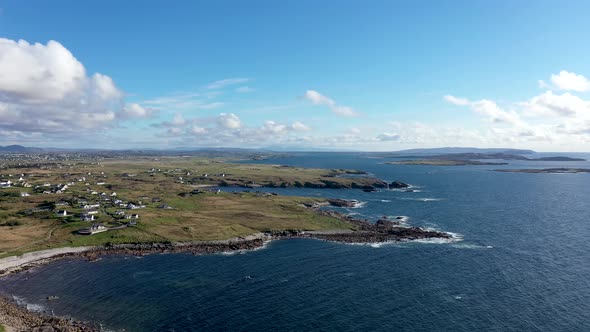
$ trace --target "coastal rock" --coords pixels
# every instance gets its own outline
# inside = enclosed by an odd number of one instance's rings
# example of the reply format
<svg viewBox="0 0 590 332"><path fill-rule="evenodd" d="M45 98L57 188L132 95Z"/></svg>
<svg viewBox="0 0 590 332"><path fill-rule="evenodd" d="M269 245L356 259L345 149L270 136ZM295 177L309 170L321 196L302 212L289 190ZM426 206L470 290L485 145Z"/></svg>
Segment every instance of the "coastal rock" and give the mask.
<svg viewBox="0 0 590 332"><path fill-rule="evenodd" d="M376 192L378 191L375 187L371 186L365 186L361 189L365 192Z"/></svg>
<svg viewBox="0 0 590 332"><path fill-rule="evenodd" d="M334 199L328 199L328 203L332 206L339 207L346 207L351 208L355 207L358 203L358 201L354 200Z"/></svg>
<svg viewBox="0 0 590 332"><path fill-rule="evenodd" d="M397 189L403 188L407 188L411 185L398 181L394 181L390 184L390 188Z"/></svg>

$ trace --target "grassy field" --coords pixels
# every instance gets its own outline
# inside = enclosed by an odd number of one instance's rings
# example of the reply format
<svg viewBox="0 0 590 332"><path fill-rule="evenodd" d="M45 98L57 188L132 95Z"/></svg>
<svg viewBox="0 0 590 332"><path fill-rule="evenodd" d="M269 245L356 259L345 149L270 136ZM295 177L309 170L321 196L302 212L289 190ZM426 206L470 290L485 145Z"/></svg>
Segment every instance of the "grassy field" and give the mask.
<svg viewBox="0 0 590 332"><path fill-rule="evenodd" d="M147 158L136 157L125 160L108 160L98 163L57 164L40 168L9 168L1 171L1 181L9 180L20 185L0 190L0 258L37 250L66 246L103 245L107 243L130 243L145 242L218 240L247 235L262 231L295 229L308 230L351 228L349 224L336 219L317 215L303 205L320 201L312 198L269 195L253 192L236 193L210 192L206 186L223 184L256 186L265 184L289 186L299 183L321 184L327 181L348 186L353 182L365 185L376 179L337 177L348 172L341 170L307 169L272 165L252 165L227 163L221 159L171 157ZM100 202L96 222L112 227L128 222L116 215L116 211L139 214L138 225L88 236L77 235L79 229L89 227L91 223L80 220L79 215L85 211L81 206L83 200L89 204ZM115 199L145 207L135 210L128 210L113 203ZM57 184L71 184L63 193L46 193L55 190ZM67 217L57 217L55 211L64 209L69 212ZM23 187L26 182L31 187ZM61 202L68 205L55 205Z"/></svg>

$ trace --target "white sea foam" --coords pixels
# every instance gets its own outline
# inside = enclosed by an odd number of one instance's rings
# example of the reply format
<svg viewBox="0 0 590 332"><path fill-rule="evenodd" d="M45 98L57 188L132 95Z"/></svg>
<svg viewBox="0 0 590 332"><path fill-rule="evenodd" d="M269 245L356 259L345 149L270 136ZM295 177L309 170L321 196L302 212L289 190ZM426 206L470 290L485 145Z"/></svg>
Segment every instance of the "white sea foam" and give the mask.
<svg viewBox="0 0 590 332"><path fill-rule="evenodd" d="M223 251L216 254L218 254L224 256L229 256L241 254L245 254L249 252L257 251L262 250L267 248L269 243L273 241L271 240L266 240L265 242L264 240L262 246L251 249L244 249L232 251Z"/></svg>
<svg viewBox="0 0 590 332"><path fill-rule="evenodd" d="M450 245L454 248L463 249L491 249L495 248L493 246L485 245L470 244L462 243L457 243Z"/></svg>
<svg viewBox="0 0 590 332"><path fill-rule="evenodd" d="M365 206L367 202L364 202L359 201L355 202L353 207L350 208L356 209L361 208Z"/></svg>
<svg viewBox="0 0 590 332"><path fill-rule="evenodd" d="M408 241L409 242L415 243L430 244L448 244L457 241L456 239L450 238L451 239L445 238L427 238L423 239L419 239Z"/></svg>
<svg viewBox="0 0 590 332"><path fill-rule="evenodd" d="M30 303L25 300L24 298L12 295L13 298L19 306L24 306L28 310L34 312L44 312L47 310L46 309L43 305Z"/></svg>
<svg viewBox="0 0 590 332"><path fill-rule="evenodd" d="M390 221L399 223L403 225L404 224L408 222L410 218L409 216L399 215L400 216L396 215L392 216L387 216Z"/></svg>
<svg viewBox="0 0 590 332"><path fill-rule="evenodd" d="M403 197L398 199L405 200L417 201L426 202L441 201L444 199L438 198L411 198Z"/></svg>
<svg viewBox="0 0 590 332"><path fill-rule="evenodd" d="M382 202L387 203L392 201L390 200L389 200L381 199L380 202Z"/></svg>

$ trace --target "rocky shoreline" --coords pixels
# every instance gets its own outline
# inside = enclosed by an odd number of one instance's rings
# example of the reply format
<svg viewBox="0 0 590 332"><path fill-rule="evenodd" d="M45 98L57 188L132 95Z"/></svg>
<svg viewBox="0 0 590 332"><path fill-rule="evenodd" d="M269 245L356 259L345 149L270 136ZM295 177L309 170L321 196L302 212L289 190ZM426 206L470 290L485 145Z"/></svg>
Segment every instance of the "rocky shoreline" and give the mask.
<svg viewBox="0 0 590 332"><path fill-rule="evenodd" d="M28 310L11 299L6 297L0 296L0 324L5 328L7 332L21 332L25 331L38 332L90 332L101 331L100 326L85 322L77 321L67 318L50 316L42 313L34 312Z"/></svg>
<svg viewBox="0 0 590 332"><path fill-rule="evenodd" d="M99 259L102 255L129 255L140 256L156 253L190 253L195 255L254 250L263 247L268 241L280 239L295 238L311 238L335 242L350 243L377 243L397 241L408 241L434 238L452 240L452 236L448 233L427 230L417 227L408 227L395 220L390 220L384 217L375 223L358 219L333 211L316 209L318 214L335 218L346 221L353 225L353 229L318 231L288 230L273 232L259 233L243 238L237 238L221 241L178 243L169 242L155 243L110 244L101 247L90 247L83 250L65 249L66 252L59 252L49 257L38 255L43 258L30 260L16 266L0 271L0 276L25 271L56 260L68 257L80 257L91 261ZM99 326L62 317L55 317L40 313L32 312L21 306L11 299L0 296L0 323L8 328L8 331L61 332L96 331L102 330Z"/></svg>
<svg viewBox="0 0 590 332"><path fill-rule="evenodd" d="M356 230L352 232L328 233L320 233L314 234L308 237L337 242L350 243L367 243L400 242L427 239L436 239L453 240L453 236L449 233L425 229L418 227L410 227L405 225L398 220L389 220L386 216L379 219L376 223L372 223L367 220L363 220L351 217L335 211L326 210L317 212L320 214L344 220L356 226Z"/></svg>

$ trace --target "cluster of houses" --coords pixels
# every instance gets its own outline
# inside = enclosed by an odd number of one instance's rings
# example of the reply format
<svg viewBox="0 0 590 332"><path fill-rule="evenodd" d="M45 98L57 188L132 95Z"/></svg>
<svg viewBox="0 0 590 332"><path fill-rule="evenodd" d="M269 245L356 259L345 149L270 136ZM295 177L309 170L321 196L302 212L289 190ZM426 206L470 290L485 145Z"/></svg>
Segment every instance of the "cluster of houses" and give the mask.
<svg viewBox="0 0 590 332"><path fill-rule="evenodd" d="M77 202L81 208L85 211L79 214L80 220L85 221L94 221L99 213L99 209L101 206L101 202L96 202L90 203L84 199L78 199ZM124 202L120 199L116 199L110 200L109 198L110 204L108 205L113 205L130 210L133 210L145 207L145 205L130 203L132 202ZM134 213L128 215L123 211L119 210L114 213L122 218L129 219L139 219L139 214ZM66 209L61 209L56 211L56 216L61 217L66 217L70 215ZM54 203L56 207L69 205L69 203L63 200L59 200Z"/></svg>
<svg viewBox="0 0 590 332"><path fill-rule="evenodd" d="M21 174L18 179L14 182L13 181L9 179L5 180L4 179L0 180L0 189L4 188L17 187L24 187L28 188L33 186L25 180L25 175ZM12 174L8 174L9 178L14 176ZM2 177L4 178L4 174Z"/></svg>

